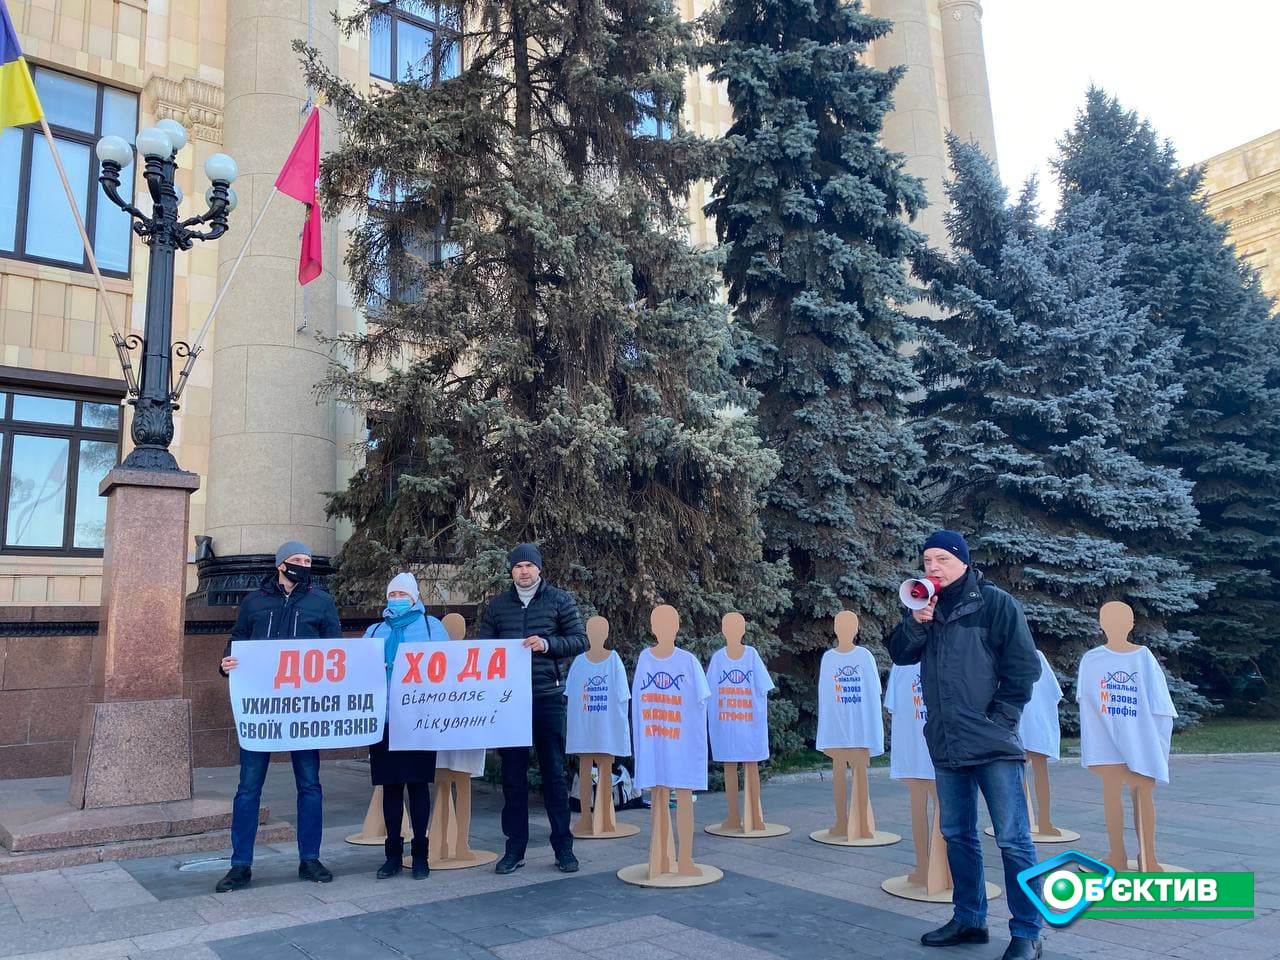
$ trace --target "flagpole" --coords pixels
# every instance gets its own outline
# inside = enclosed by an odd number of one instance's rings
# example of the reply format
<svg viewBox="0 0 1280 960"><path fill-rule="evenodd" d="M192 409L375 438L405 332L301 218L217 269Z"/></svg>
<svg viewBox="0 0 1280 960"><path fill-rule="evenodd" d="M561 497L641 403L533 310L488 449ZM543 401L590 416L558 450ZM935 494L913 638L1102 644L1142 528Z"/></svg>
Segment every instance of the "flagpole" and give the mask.
<svg viewBox="0 0 1280 960"><path fill-rule="evenodd" d="M138 384L134 374L127 343L121 332L113 313L102 276L77 204L48 123L42 112L39 122L61 181L77 228L80 235L90 268L96 282L98 293L112 331L112 338L121 362L128 391L134 395L138 394Z"/></svg>
<svg viewBox="0 0 1280 960"><path fill-rule="evenodd" d="M203 343L206 338L216 314L243 259L253 238L263 221L272 201L279 191L274 185L231 267L229 272L210 309L206 319L196 338L188 349L187 357L172 394L172 399L176 402L181 395L189 378L190 371L203 348Z"/></svg>

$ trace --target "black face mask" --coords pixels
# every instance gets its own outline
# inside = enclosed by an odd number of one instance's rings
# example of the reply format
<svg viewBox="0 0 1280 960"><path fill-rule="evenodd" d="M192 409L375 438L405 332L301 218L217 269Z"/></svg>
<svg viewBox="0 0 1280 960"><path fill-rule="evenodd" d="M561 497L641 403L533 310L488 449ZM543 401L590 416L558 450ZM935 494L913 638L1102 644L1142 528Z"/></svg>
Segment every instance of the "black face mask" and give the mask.
<svg viewBox="0 0 1280 960"><path fill-rule="evenodd" d="M283 574L285 578L296 585L309 585L311 578L311 568L298 564L285 562Z"/></svg>

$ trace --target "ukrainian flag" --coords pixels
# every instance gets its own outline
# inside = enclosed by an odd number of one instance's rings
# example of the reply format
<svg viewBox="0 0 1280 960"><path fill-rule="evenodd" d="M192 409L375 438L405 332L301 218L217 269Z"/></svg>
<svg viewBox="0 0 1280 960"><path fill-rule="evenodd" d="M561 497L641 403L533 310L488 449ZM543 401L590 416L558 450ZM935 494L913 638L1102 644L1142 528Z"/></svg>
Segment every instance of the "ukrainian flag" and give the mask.
<svg viewBox="0 0 1280 960"><path fill-rule="evenodd" d="M0 0L0 129L35 122L44 115L33 84L30 72L21 51L14 26L4 0Z"/></svg>

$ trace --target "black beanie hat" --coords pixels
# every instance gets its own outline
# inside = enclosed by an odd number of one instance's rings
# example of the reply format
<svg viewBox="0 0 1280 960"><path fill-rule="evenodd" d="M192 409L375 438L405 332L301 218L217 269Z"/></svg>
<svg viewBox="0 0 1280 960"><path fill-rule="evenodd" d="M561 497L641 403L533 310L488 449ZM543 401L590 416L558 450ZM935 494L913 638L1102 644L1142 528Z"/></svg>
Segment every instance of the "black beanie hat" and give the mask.
<svg viewBox="0 0 1280 960"><path fill-rule="evenodd" d="M514 568L519 562L530 562L540 569L543 565L542 557L537 547L531 543L522 543L513 548L508 556L508 570Z"/></svg>
<svg viewBox="0 0 1280 960"><path fill-rule="evenodd" d="M968 546L963 536L957 532L949 530L939 530L931 535L925 542L921 553L932 548L938 548L948 551L962 561L965 565L970 565L970 554Z"/></svg>

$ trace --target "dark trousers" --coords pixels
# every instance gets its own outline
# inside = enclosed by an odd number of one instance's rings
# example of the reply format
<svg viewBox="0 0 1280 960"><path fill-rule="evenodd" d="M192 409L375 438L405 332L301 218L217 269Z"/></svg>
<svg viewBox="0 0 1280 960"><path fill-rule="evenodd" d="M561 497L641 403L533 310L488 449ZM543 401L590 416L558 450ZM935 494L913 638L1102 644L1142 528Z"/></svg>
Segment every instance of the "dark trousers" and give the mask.
<svg viewBox="0 0 1280 960"><path fill-rule="evenodd" d="M948 861L953 877L953 918L966 926L981 927L986 925L987 902L981 845L977 828L977 804L979 791L985 800L994 828L1004 867L1006 889L1011 917L1009 924L1011 936L1037 939L1043 923L1042 917L1017 881L1018 873L1037 864L1037 856L1030 834L1023 784L1024 762L1017 760L1000 760L981 764L949 769L935 768L941 832L947 844Z"/></svg>
<svg viewBox="0 0 1280 960"><path fill-rule="evenodd" d="M408 802L413 839L417 842L426 840L431 813L430 783L424 783L386 784L383 788L382 804L388 839L392 841L400 841L402 827L405 789L408 793Z"/></svg>
<svg viewBox="0 0 1280 960"><path fill-rule="evenodd" d="M240 779L233 803L231 836L233 849L231 864L238 866L251 866L258 825L261 793L269 767L271 754L267 752L250 751L242 748L240 752ZM322 790L319 780L319 756L316 750L292 751L290 755L297 791L297 837L300 861L319 859L322 830Z"/></svg>
<svg viewBox="0 0 1280 960"><path fill-rule="evenodd" d="M542 795L551 829L551 845L557 855L572 850L568 788L564 765L566 736L566 700L562 697L534 698L532 720L533 750L537 751L542 780ZM502 823L507 852L523 858L529 840L529 788L528 773L531 751L529 747L500 748L504 800Z"/></svg>

